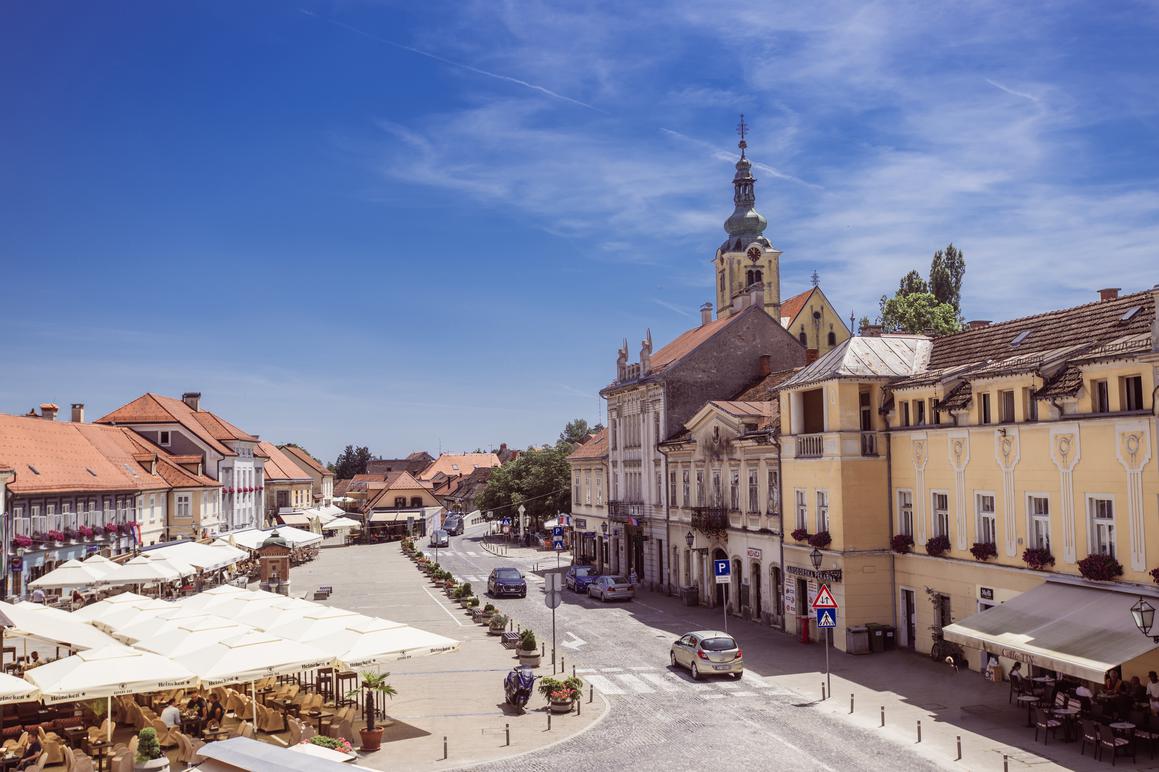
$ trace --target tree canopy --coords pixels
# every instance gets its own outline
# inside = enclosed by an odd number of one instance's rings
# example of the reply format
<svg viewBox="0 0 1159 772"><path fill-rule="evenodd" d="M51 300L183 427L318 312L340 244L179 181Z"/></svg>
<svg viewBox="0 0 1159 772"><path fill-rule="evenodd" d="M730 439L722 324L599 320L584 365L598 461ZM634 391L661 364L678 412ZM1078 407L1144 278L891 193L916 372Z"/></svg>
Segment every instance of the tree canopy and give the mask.
<svg viewBox="0 0 1159 772"><path fill-rule="evenodd" d="M959 331L963 325L960 306L961 290L965 272L965 255L951 243L943 250L936 251L931 262L929 280L924 279L916 270L912 270L900 279L898 289L893 297L881 296L879 321L885 331L940 335Z"/></svg>
<svg viewBox="0 0 1159 772"><path fill-rule="evenodd" d="M592 430L586 420L582 418L576 418L566 424L559 436L559 443L574 446L581 443L585 440Z"/></svg>
<svg viewBox="0 0 1159 772"><path fill-rule="evenodd" d="M543 519L552 517L561 512L569 512L571 508L570 471L566 458L572 450L570 445L561 442L554 447L529 448L514 460L494 470L491 474L483 491L476 497L475 506L485 513L491 513L493 520L505 517L517 517L519 504L526 506L526 514L532 523L541 524Z"/></svg>
<svg viewBox="0 0 1159 772"><path fill-rule="evenodd" d="M366 446L356 447L348 444L339 455L335 463L330 465L336 479L351 479L354 475L366 473L367 465L373 456Z"/></svg>

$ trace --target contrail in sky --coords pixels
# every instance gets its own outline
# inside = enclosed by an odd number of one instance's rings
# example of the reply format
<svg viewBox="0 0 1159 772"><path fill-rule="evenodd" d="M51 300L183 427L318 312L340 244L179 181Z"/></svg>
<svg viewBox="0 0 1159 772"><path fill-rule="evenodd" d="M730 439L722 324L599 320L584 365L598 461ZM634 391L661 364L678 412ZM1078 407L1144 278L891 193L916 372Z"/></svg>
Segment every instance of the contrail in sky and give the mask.
<svg viewBox="0 0 1159 772"><path fill-rule="evenodd" d="M457 68L486 77L518 85L556 99L599 113L607 115L605 111L594 106L543 87L520 79L488 71L463 63L452 60L372 34L342 22L327 17L323 17L307 9L299 8L300 12L374 41Z"/></svg>

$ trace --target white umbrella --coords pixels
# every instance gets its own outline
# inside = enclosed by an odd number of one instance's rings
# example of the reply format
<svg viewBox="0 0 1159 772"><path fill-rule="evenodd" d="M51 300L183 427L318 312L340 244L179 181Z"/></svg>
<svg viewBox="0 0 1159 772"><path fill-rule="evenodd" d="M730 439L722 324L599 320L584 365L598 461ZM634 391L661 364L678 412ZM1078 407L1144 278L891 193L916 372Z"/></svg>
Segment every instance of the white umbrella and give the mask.
<svg viewBox="0 0 1159 772"><path fill-rule="evenodd" d="M350 668L370 667L387 662L454 651L461 645L459 641L409 626L402 626L363 633L346 630L324 637L311 640L311 644L327 651L338 652L336 658Z"/></svg>
<svg viewBox="0 0 1159 772"><path fill-rule="evenodd" d="M152 584L175 581L180 578L179 573L161 561L152 560L140 554L99 580L101 584L110 585L123 585L130 584L137 585Z"/></svg>
<svg viewBox="0 0 1159 772"><path fill-rule="evenodd" d="M95 570L106 574L118 568L119 564L107 558L99 553L95 553L87 558L82 562L87 566Z"/></svg>
<svg viewBox="0 0 1159 772"><path fill-rule="evenodd" d="M305 600L289 598L284 598L282 603L272 603L256 609L242 617L233 617L236 621L243 622L261 630L268 630L272 627L290 623L299 622L317 613L319 609L328 608ZM347 615L354 612L342 612Z"/></svg>
<svg viewBox="0 0 1159 772"><path fill-rule="evenodd" d="M242 681L252 681L272 675L312 669L332 664L334 658L318 648L261 632L250 632L174 658L198 676L206 687Z"/></svg>
<svg viewBox="0 0 1159 772"><path fill-rule="evenodd" d="M288 598L273 593L259 592L248 592L244 595L234 596L219 604L206 606L205 608L215 614L227 618L243 621L257 610L272 605L279 605L285 602Z"/></svg>
<svg viewBox="0 0 1159 772"><path fill-rule="evenodd" d="M36 588L56 588L79 587L94 585L105 573L98 568L87 565L75 559L70 559L49 573L29 583L29 587Z"/></svg>
<svg viewBox="0 0 1159 772"><path fill-rule="evenodd" d="M361 528L363 524L358 521L347 517L337 517L323 524L323 530L339 530Z"/></svg>
<svg viewBox="0 0 1159 772"><path fill-rule="evenodd" d="M183 578L197 574L198 569L178 556L173 555L167 556L158 556L146 555L150 560L172 570L178 577Z"/></svg>
<svg viewBox="0 0 1159 772"><path fill-rule="evenodd" d="M152 637L157 634L195 621L210 620L232 623L234 620L227 620L202 609L188 609L172 603L172 607L169 611L157 612L153 618L145 618L125 624L113 633L115 637L130 644Z"/></svg>
<svg viewBox="0 0 1159 772"><path fill-rule="evenodd" d="M8 628L3 632L7 635L34 638L72 649L89 649L115 644L114 640L100 631L78 619L65 618L41 609L36 610L21 606L0 602L0 624Z"/></svg>
<svg viewBox="0 0 1159 772"><path fill-rule="evenodd" d="M173 603L159 600L150 600L135 604L126 604L88 621L93 625L111 633L117 632L126 627L144 621L156 620L157 614L171 610L175 607Z"/></svg>
<svg viewBox="0 0 1159 772"><path fill-rule="evenodd" d="M84 621L95 619L112 610L123 606L142 603L153 599L131 592L125 592L83 607L72 613L72 617Z"/></svg>
<svg viewBox="0 0 1159 772"><path fill-rule="evenodd" d="M40 689L42 700L47 704L105 697L107 701L107 710L111 713L111 697L185 687L196 683L196 676L187 668L167 657L114 643L108 646L86 651L28 670L27 678ZM111 741L111 723L107 740Z"/></svg>
<svg viewBox="0 0 1159 772"><path fill-rule="evenodd" d="M178 657L221 642L253 632L253 628L232 621L214 617L204 617L197 619L183 620L173 627L137 642L135 647L172 657Z"/></svg>
<svg viewBox="0 0 1159 772"><path fill-rule="evenodd" d="M322 614L306 615L295 621L281 623L268 629L271 634L308 643L314 640L346 630L352 630L361 633L404 626L400 623L345 611L345 614ZM331 611L343 610L326 608Z"/></svg>
<svg viewBox="0 0 1159 772"><path fill-rule="evenodd" d="M247 590L228 584L222 584L183 599L179 603L186 608L191 609L207 608L220 603L238 594L247 592Z"/></svg>
<svg viewBox="0 0 1159 772"><path fill-rule="evenodd" d="M0 705L17 703L35 700L39 698L39 689L33 684L23 679L4 673L0 673Z"/></svg>

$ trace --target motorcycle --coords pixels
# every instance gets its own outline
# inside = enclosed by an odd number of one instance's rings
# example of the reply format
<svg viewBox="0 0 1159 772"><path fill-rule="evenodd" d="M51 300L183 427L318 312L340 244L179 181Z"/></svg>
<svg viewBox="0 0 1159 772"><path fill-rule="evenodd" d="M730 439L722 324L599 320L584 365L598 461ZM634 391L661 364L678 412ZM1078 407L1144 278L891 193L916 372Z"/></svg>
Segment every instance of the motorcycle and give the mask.
<svg viewBox="0 0 1159 772"><path fill-rule="evenodd" d="M516 667L507 674L504 681L505 697L507 703L521 710L524 709L530 697L537 676L528 668Z"/></svg>

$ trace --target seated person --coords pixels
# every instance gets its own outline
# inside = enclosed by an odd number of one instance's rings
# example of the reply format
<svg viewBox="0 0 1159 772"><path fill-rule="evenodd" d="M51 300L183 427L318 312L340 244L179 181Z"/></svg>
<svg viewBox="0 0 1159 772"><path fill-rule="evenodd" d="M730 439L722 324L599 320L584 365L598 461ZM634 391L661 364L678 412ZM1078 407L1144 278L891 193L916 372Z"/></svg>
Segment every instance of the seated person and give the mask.
<svg viewBox="0 0 1159 772"><path fill-rule="evenodd" d="M225 715L225 708L217 696L213 696L208 706L206 720L211 727L217 727L224 721Z"/></svg>
<svg viewBox="0 0 1159 772"><path fill-rule="evenodd" d="M170 698L167 702L165 707L160 714L161 721L168 727L180 727L181 719L181 710L177 707L175 699Z"/></svg>
<svg viewBox="0 0 1159 772"><path fill-rule="evenodd" d="M1128 692L1132 700L1141 702L1147 700L1147 694L1146 690L1138 676L1132 676L1128 686Z"/></svg>
<svg viewBox="0 0 1159 772"><path fill-rule="evenodd" d="M187 711L194 712L200 718L204 718L206 713L207 707L206 702L200 691L195 690L187 703L186 707Z"/></svg>
<svg viewBox="0 0 1159 772"><path fill-rule="evenodd" d="M30 738L29 743L17 766L18 771L34 766L43 752L43 747L38 735L30 733Z"/></svg>

